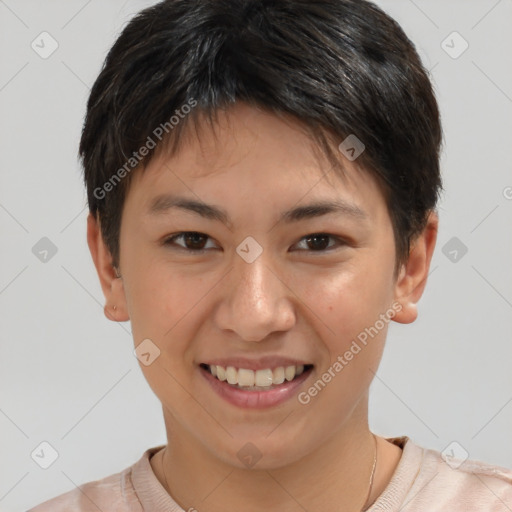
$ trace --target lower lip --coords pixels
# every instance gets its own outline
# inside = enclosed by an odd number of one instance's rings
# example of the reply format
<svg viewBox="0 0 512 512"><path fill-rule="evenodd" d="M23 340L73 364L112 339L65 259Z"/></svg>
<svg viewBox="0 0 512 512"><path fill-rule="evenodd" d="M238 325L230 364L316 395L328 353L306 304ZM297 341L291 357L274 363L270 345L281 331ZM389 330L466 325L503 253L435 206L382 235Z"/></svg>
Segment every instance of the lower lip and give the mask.
<svg viewBox="0 0 512 512"><path fill-rule="evenodd" d="M291 381L286 381L282 384L274 388L267 391L249 391L234 387L225 381L221 381L212 375L210 371L202 367L198 367L200 371L216 393L233 405L243 408L261 409L281 404L296 394L298 389L311 373L312 367Z"/></svg>

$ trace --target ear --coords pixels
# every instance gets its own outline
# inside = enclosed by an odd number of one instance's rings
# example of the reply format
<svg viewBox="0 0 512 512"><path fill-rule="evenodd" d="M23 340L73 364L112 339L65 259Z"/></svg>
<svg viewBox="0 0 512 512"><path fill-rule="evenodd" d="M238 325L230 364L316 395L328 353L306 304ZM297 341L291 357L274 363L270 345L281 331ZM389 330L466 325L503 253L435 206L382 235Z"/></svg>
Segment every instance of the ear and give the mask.
<svg viewBox="0 0 512 512"><path fill-rule="evenodd" d="M104 308L104 314L110 320L119 322L129 320L129 316L127 312L126 301L122 277L117 275L112 263L112 258L110 253L103 240L100 223L90 212L87 219L87 241L100 281L101 286L106 300L106 304Z"/></svg>
<svg viewBox="0 0 512 512"><path fill-rule="evenodd" d="M417 303L423 294L428 276L431 261L436 243L438 230L438 217L436 213L432 211L428 218L426 226L421 234L417 236L411 245L408 260L401 268L395 286L395 300L401 304L402 308L392 319L399 323L411 323L415 321L417 317Z"/></svg>

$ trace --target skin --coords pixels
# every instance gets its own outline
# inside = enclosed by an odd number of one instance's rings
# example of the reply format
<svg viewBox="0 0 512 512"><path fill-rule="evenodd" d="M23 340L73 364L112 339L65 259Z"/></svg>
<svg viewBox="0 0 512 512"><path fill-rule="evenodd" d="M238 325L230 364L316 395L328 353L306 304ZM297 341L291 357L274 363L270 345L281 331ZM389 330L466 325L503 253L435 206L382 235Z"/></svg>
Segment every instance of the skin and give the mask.
<svg viewBox="0 0 512 512"><path fill-rule="evenodd" d="M141 370L162 405L169 444L149 460L158 479L183 510L194 506L199 512L333 510L360 510L366 501L375 447L368 425L368 390L380 362L387 332L387 324L308 405L302 405L295 397L278 406L257 410L241 409L224 401L205 383L197 365L214 357L280 355L296 357L315 365L301 391L307 390L349 348L353 340L395 303L402 307L392 320L407 324L417 319L416 305L424 290L437 235L438 219L432 212L424 232L414 240L407 263L394 276L395 250L393 229L382 193L372 177L339 154L346 173L342 180L317 150L297 121L277 117L240 102L220 116L214 133L205 128L199 138L190 130L178 153L171 158L163 153L142 172L135 174L124 205L120 237L120 278L116 278L96 220L89 214L87 238L106 300L105 313L111 321L131 321L135 346L148 337L160 349L160 356ZM233 223L230 227L187 211L171 210L154 218L146 213L150 200L159 193L170 192L225 208ZM276 222L281 212L317 199L343 199L367 213L363 220L338 213L281 225ZM378 462L368 506L383 492L401 458L401 449L377 435ZM250 235L264 248L262 254L250 265L236 253L236 247ZM248 441L255 445L263 457L250 469L236 455ZM208 235L195 244L180 238L168 246L162 244L169 235L190 230ZM339 246L334 238L321 239L321 250L306 236L324 232L348 241ZM206 248L203 254L185 253L183 247Z"/></svg>

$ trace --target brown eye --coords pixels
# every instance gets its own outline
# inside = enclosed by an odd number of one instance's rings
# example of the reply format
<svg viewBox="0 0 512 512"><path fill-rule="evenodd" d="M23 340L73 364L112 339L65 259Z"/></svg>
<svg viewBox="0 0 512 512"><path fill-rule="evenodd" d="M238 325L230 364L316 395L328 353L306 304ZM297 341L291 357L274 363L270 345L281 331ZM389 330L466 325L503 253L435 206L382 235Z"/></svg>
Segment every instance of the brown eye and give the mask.
<svg viewBox="0 0 512 512"><path fill-rule="evenodd" d="M204 245L211 239L208 235L198 232L182 232L171 236L164 241L164 245L178 248L190 253L194 253L199 254L205 252L208 248ZM311 252L324 253L329 252L333 249L347 245L345 241L336 236L325 233L315 233L303 237L299 243L305 242L305 249L300 249ZM176 243L177 240L181 240L183 243ZM334 244L329 244L330 241L334 241Z"/></svg>
<svg viewBox="0 0 512 512"><path fill-rule="evenodd" d="M184 232L173 235L165 240L164 245L168 245L171 246L176 245L180 248L186 251L190 252L199 253L204 252L205 248L204 249L205 243L210 237L205 234L197 232ZM183 240L183 245L174 243L179 239Z"/></svg>
<svg viewBox="0 0 512 512"><path fill-rule="evenodd" d="M329 238L331 237L324 235L312 235L314 236L309 236L306 240L307 242L313 250L324 250L328 247L329 243Z"/></svg>
<svg viewBox="0 0 512 512"><path fill-rule="evenodd" d="M329 246L329 239L335 241L335 245L342 246L347 244L343 240L338 237L329 234L323 233L314 233L306 236L302 238L300 243L305 240L306 244L306 250L313 252L327 252L334 247L333 245Z"/></svg>

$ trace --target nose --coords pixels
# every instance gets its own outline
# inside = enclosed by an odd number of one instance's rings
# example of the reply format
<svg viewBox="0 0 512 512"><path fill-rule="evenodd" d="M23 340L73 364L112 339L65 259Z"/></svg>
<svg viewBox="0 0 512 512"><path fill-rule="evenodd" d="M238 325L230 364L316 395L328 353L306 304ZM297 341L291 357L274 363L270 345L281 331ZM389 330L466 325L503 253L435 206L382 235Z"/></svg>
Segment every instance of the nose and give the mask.
<svg viewBox="0 0 512 512"><path fill-rule="evenodd" d="M264 340L272 333L291 329L297 319L292 298L294 295L277 269L271 266L270 258L264 257L264 251L255 261L249 263L240 258L235 258L234 267L232 271L227 274L222 293L222 303L217 310L216 319L217 327L222 330L232 331L242 340L257 342Z"/></svg>

